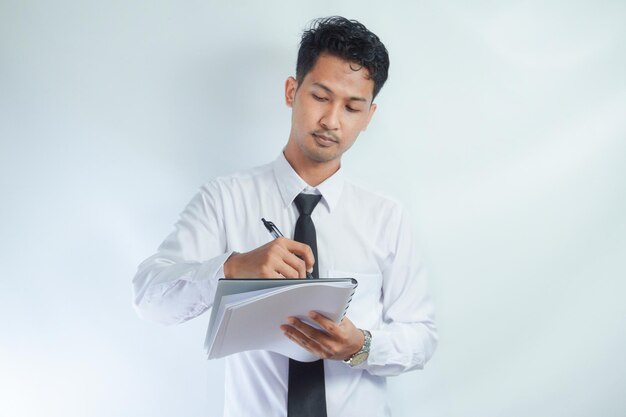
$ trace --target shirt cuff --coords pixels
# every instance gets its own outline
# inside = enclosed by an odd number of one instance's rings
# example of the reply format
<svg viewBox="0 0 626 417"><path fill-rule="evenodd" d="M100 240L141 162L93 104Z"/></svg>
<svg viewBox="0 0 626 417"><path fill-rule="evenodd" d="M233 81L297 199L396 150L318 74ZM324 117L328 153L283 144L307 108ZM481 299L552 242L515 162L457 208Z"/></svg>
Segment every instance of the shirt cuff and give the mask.
<svg viewBox="0 0 626 417"><path fill-rule="evenodd" d="M423 369L426 362L425 350L423 346L414 346L414 348L410 348L411 342L406 338L397 338L399 329L392 330L382 329L371 331L372 337L370 348L370 353L364 367L370 374L382 376L393 376L412 369ZM414 342L418 344L422 344L419 340ZM404 347L400 350L398 346Z"/></svg>
<svg viewBox="0 0 626 417"><path fill-rule="evenodd" d="M384 331L378 330L370 330L371 335L370 350L366 364L374 366L381 366L385 364L385 359L390 356L387 348L384 339L387 336Z"/></svg>
<svg viewBox="0 0 626 417"><path fill-rule="evenodd" d="M224 278L224 264L233 253L235 251L230 251L226 253L213 258L202 263L199 273L194 278L199 281L210 280L214 280Z"/></svg>
<svg viewBox="0 0 626 417"><path fill-rule="evenodd" d="M399 370L404 368L411 363L411 350L404 351L397 349L390 331L382 329L371 330L372 338L370 346L370 352L364 367L377 374L385 374L389 371L389 375L397 374L401 372Z"/></svg>
<svg viewBox="0 0 626 417"><path fill-rule="evenodd" d="M218 279L224 278L224 272L223 268L224 264L233 252L232 251L203 262L193 280L198 287L203 299L207 305L211 305L214 297Z"/></svg>

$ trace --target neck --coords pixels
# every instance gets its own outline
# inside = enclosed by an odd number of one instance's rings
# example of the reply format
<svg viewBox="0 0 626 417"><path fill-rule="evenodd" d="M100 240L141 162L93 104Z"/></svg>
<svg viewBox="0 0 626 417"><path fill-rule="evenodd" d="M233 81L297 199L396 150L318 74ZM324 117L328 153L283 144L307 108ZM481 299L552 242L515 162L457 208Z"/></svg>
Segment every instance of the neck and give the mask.
<svg viewBox="0 0 626 417"><path fill-rule="evenodd" d="M315 187L323 182L340 169L340 159L326 162L320 162L312 160L304 156L301 152L294 150L292 144L288 143L283 153L288 162L300 177L311 187Z"/></svg>

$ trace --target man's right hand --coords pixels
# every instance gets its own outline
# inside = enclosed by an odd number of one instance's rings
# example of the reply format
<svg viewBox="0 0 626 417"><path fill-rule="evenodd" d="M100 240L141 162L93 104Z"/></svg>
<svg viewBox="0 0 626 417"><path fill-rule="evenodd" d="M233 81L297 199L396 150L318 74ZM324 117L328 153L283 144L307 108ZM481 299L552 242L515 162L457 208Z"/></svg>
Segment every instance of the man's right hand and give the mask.
<svg viewBox="0 0 626 417"><path fill-rule="evenodd" d="M279 237L260 247L245 253L233 253L224 264L224 270L225 278L305 278L307 271L311 272L315 261L311 248L307 245L283 237Z"/></svg>

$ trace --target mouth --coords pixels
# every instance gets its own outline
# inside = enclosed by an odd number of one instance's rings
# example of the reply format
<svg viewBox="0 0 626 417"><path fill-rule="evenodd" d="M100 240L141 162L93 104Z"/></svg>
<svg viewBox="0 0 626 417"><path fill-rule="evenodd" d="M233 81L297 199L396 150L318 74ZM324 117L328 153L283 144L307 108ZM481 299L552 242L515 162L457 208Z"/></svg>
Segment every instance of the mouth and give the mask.
<svg viewBox="0 0 626 417"><path fill-rule="evenodd" d="M327 147L335 145L338 141L328 136L312 133L312 135L316 141L320 146Z"/></svg>

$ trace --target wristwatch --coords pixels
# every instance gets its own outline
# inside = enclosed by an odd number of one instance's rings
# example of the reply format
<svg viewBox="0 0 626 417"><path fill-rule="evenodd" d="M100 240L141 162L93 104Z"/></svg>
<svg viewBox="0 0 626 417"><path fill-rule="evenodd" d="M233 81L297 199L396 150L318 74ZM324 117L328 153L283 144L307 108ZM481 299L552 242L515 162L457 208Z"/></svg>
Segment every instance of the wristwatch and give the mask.
<svg viewBox="0 0 626 417"><path fill-rule="evenodd" d="M363 332L364 336L364 343L360 350L354 354L349 358L343 361L345 363L352 367L358 366L359 365L366 361L369 355L372 336L368 330L358 329Z"/></svg>

